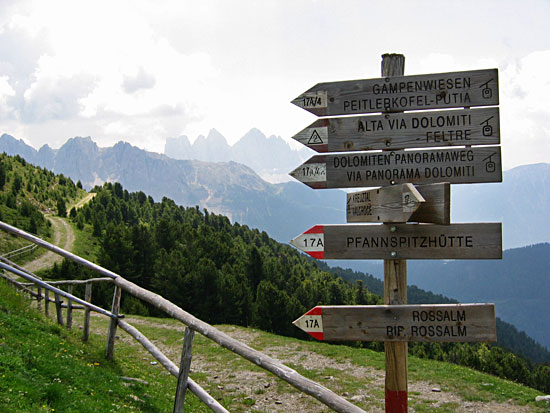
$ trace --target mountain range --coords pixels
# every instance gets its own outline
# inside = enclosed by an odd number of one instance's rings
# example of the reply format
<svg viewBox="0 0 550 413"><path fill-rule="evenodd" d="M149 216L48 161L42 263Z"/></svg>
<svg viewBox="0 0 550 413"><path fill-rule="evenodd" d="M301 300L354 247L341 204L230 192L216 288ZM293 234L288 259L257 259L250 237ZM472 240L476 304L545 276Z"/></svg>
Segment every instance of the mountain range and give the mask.
<svg viewBox="0 0 550 413"><path fill-rule="evenodd" d="M205 162L200 160L176 160L162 154L147 152L122 141L109 148L100 148L89 138L71 138L59 149L52 149L45 145L38 151L22 141L5 134L0 137L0 150L10 155L22 155L27 161L80 181L87 190L108 181L119 181L128 191L142 191L158 200L165 196L184 206L198 206L229 217L233 221L266 231L271 237L284 242L316 224L345 223L345 193L339 190L315 191L298 182L272 184L265 181L252 168L236 162ZM550 241L550 164L525 165L504 172L503 184L452 185L452 222L503 222L503 244L506 249ZM528 321L538 320L541 313L540 303L548 298L548 289L538 288L536 283L526 282L530 278L517 268L507 264L508 252L505 252L503 261L409 261L409 275L410 281L437 293L443 293L451 297L467 301L476 298L462 293L466 290L479 291L481 295L475 301L488 301L493 295L480 292L490 290L491 283L488 284L486 290L478 287L478 279L490 279L493 284L499 282L499 274L504 274L504 270L515 268L518 270L512 283L506 284L513 294L515 285L521 284L528 287L533 284L530 293L522 295L522 300L507 298L503 301L499 311L504 320L509 320L521 329L527 329ZM352 266L340 262L329 263L354 268L381 277L380 261L355 261ZM261 145L248 145L248 155L252 159L259 159L265 156ZM547 334L530 329L528 332L550 347ZM539 271L529 275L548 278L548 265L542 265ZM454 268L455 281L443 281L447 279L439 276ZM548 257L549 251L538 251L538 260ZM208 134L216 140L223 142L215 132ZM476 275L472 280L461 276L469 273ZM518 306L524 305L529 311L520 310ZM252 132L249 134L258 138L260 135ZM494 302L501 299L494 295ZM526 305L531 301L535 306Z"/></svg>
<svg viewBox="0 0 550 413"><path fill-rule="evenodd" d="M0 138L0 150L10 155L18 154L30 162L81 181L86 190L107 181L117 181L130 191L143 191L158 200L165 196L182 205L198 205L213 212L226 215L233 221L266 231L277 240L285 242L316 224L345 224L345 193L339 190L313 190L298 182L270 183L264 180L251 168L234 161L208 162L197 160L177 160L161 154L145 151L121 141L112 147L100 148L90 138L74 137L55 150L45 145L37 151L23 141L4 133ZM516 167L503 173L503 182L496 184L452 185L451 194L451 222L503 222L503 245L505 249L550 241L550 164L541 163ZM286 154L295 162L287 171L300 164L300 156L280 138L267 137L254 128L232 148L247 148L248 159L266 159L265 165L274 165L277 161L269 161L268 147L274 142L273 156L275 160ZM213 159L222 159L222 153L213 151L216 146L225 147L227 141L213 129L206 139L198 138L192 147L201 148L203 157L211 147ZM171 142L184 142L183 138Z"/></svg>
<svg viewBox="0 0 550 413"><path fill-rule="evenodd" d="M38 151L21 141L5 134L0 137L0 151L13 155L19 154L31 163L71 177L75 181L80 180L85 189L89 189L108 181L117 181L130 191L142 191L158 200L165 196L184 206L198 205L212 212L228 216L232 221L265 231L277 240L285 242L296 232L322 222L337 223L344 221L345 194L338 190L315 192L297 182L271 184L263 180L249 167L235 162L206 162L194 160L176 160L160 154L145 151L122 141L110 148L100 148L89 138L76 137L68 140L61 148L54 150L45 145Z"/></svg>
<svg viewBox="0 0 550 413"><path fill-rule="evenodd" d="M289 181L289 172L312 155L313 151L306 147L294 151L281 137L272 136L268 137L254 127L232 146L229 145L225 137L213 128L206 137L201 135L191 144L187 136L166 139L164 154L174 159L185 160L198 160L210 162L226 162L233 161L246 165L252 169L266 181L274 183Z"/></svg>

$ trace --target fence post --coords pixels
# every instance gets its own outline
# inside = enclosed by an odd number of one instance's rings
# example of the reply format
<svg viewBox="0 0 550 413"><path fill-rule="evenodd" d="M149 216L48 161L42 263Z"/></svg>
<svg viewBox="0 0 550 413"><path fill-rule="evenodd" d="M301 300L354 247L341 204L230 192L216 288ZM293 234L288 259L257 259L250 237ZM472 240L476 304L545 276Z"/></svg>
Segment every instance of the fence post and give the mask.
<svg viewBox="0 0 550 413"><path fill-rule="evenodd" d="M56 306L57 320L58 324L63 325L63 324L62 303L59 294L55 294L55 302Z"/></svg>
<svg viewBox="0 0 550 413"><path fill-rule="evenodd" d="M48 318L49 316L49 300L50 302L49 295L49 290L47 289L45 289L45 314Z"/></svg>
<svg viewBox="0 0 550 413"><path fill-rule="evenodd" d="M85 309L84 319L83 334L83 336L82 341L86 343L87 342L88 342L89 335L90 319L90 314L91 310L87 307ZM83 299L89 303L91 303L92 295L92 283L86 283L85 290L85 298Z"/></svg>
<svg viewBox="0 0 550 413"><path fill-rule="evenodd" d="M192 356L192 345L194 336L194 332L191 328L187 327L184 336L184 341L177 385L174 408L173 413L184 413L184 405L185 399Z"/></svg>
<svg viewBox="0 0 550 413"><path fill-rule="evenodd" d="M38 310L41 310L42 291L42 290L40 286L37 286L37 306Z"/></svg>
<svg viewBox="0 0 550 413"><path fill-rule="evenodd" d="M72 330L72 309L73 303L72 305L72 300L68 299L67 310L67 322L66 326L68 330ZM68 293L72 295L73 289L73 285L69 284L68 287Z"/></svg>
<svg viewBox="0 0 550 413"><path fill-rule="evenodd" d="M114 344L117 325L117 318L111 318L108 333L106 349L106 358L111 361L113 359L114 351ZM118 316L120 308L121 290L120 286L115 286L115 290L114 292L111 312L115 315Z"/></svg>

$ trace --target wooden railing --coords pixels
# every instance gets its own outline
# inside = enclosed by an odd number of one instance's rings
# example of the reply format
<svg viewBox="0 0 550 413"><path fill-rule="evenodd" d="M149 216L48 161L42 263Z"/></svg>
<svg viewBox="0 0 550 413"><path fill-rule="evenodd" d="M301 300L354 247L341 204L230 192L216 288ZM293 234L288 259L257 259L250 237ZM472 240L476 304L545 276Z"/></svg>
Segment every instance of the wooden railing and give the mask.
<svg viewBox="0 0 550 413"><path fill-rule="evenodd" d="M188 313L168 300L129 281L111 271L16 228L0 221L0 229L30 241L96 272L104 277L95 280L109 281L115 285L115 289L111 312L91 304L89 299L83 300L54 286L61 282L46 282L20 268L6 264L5 260L0 260L1 268L27 280L45 290L44 300L48 303L47 291L53 291L58 312L58 322L63 323L62 316L59 315L62 305L60 297L66 297L72 307L71 300L88 309L108 316L111 320L107 337L106 354L107 358L112 359L114 352L114 340L116 328L120 327L134 338L162 364L170 373L178 378L178 383L174 411L182 411L186 388L190 390L215 412L226 412L228 411L188 376L191 360L191 352L193 336L196 331L227 349L275 375L305 393L312 396L335 411L359 413L364 411L325 387L307 378L273 358L258 351L231 337L212 326ZM156 346L134 327L127 323L119 313L122 290L150 304L183 323L187 326L184 341L181 362L179 368L162 353ZM9 280L28 290L28 286L11 279ZM41 299L43 294L31 292ZM82 282L91 284L92 280L86 280ZM70 284L66 280L60 283Z"/></svg>
<svg viewBox="0 0 550 413"><path fill-rule="evenodd" d="M6 258L12 258L25 254L31 254L38 246L35 244L30 244L15 250L9 252L3 255L5 259Z"/></svg>

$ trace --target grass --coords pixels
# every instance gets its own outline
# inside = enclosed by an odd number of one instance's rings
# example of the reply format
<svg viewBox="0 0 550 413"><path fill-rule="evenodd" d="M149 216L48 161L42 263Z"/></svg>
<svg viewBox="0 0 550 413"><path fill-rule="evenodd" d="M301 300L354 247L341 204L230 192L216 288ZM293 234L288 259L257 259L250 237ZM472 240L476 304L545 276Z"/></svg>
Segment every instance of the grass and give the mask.
<svg viewBox="0 0 550 413"><path fill-rule="evenodd" d="M109 321L103 317L93 317L90 343L86 345L80 342L81 311L75 314L73 332L67 331L28 307L28 301L0 282L0 411L20 412L33 411L42 412L133 411L156 412L172 410L176 379L163 369L140 345L119 329L115 347L115 362L107 362L104 357L105 335ZM384 389L379 379L384 374L384 354L370 350L310 341L301 341L241 327L223 325L217 327L231 335L246 336L250 347L287 358L285 364L347 398L363 394L362 399L352 401L366 410L383 410ZM193 345L192 378L231 412L271 412L261 401L291 395L311 411L329 411L310 396L304 396L291 386L197 333ZM531 411L550 411L544 402L535 403L534 399L540 392L511 382L455 365L409 357L409 383L424 383L456 395L466 402L511 402L529 407ZM172 361L179 362L183 341L182 324L175 320L133 316L131 323L159 347ZM417 412L453 412L460 405L456 402L437 403L435 395L409 391L409 405ZM210 411L193 394L186 396L186 410L196 412ZM148 385L123 382L121 376L135 377L147 381ZM243 375L249 377L246 386L241 382ZM358 377L356 370L367 373ZM316 357L321 363L312 363ZM376 384L373 374L379 378Z"/></svg>
<svg viewBox="0 0 550 413"><path fill-rule="evenodd" d="M92 235L93 230L91 225L85 224L82 230L78 229L76 224L71 220L69 218L68 222L71 226L75 234L75 239L72 251L74 254L93 262L97 262L97 257L99 249L100 248L98 239Z"/></svg>
<svg viewBox="0 0 550 413"><path fill-rule="evenodd" d="M125 411L159 412L172 411L176 380L170 376L171 381L164 378L161 386L155 386L155 377L162 374L159 368L148 367L153 372L147 376L151 385L123 381L120 376L139 377L141 371L134 366L127 370L125 362L106 362L104 355L104 342L94 335L90 344L83 344L78 333L69 331L57 325L29 307L28 301L1 281L0 286L0 411L19 412L102 412ZM202 403L193 397L188 397L192 411L202 411Z"/></svg>

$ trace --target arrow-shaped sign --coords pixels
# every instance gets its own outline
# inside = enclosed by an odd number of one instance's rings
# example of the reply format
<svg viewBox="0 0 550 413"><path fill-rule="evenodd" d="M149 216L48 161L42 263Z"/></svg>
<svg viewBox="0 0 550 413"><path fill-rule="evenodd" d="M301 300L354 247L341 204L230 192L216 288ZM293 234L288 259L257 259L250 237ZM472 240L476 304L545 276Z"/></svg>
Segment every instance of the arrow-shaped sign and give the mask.
<svg viewBox="0 0 550 413"><path fill-rule="evenodd" d="M408 183L421 184L447 182L452 183L502 182L501 152L498 146L483 147L459 148L445 149L373 152L360 152L320 155L314 156L290 173L294 178L315 189L388 186L400 183Z"/></svg>
<svg viewBox="0 0 550 413"><path fill-rule="evenodd" d="M411 184L406 184L384 187L377 189L352 193L347 193L347 205L346 209L348 222L407 222L409 218L419 207L425 200L416 188Z"/></svg>
<svg viewBox="0 0 550 413"><path fill-rule="evenodd" d="M367 150L476 145L500 144L499 113L498 107L489 108L399 113L392 113L377 115L343 117L319 119L295 135L293 139L320 153L331 152L365 151Z"/></svg>
<svg viewBox="0 0 550 413"><path fill-rule="evenodd" d="M496 341L496 324L494 304L444 304L439 305L399 305L367 306L319 306L315 307L292 323L318 340L335 341L406 341L429 342L461 342Z"/></svg>
<svg viewBox="0 0 550 413"><path fill-rule="evenodd" d="M447 225L417 224L384 224L376 225L360 224L338 225L317 225L299 235L290 241L291 244L315 258L322 259L502 259L502 231L500 223L463 223Z"/></svg>
<svg viewBox="0 0 550 413"><path fill-rule="evenodd" d="M293 100L292 103L318 116L345 115L380 112L394 112L414 110L499 105L498 90L498 69L493 69L472 71L369 79L355 80L325 83L319 83Z"/></svg>
<svg viewBox="0 0 550 413"><path fill-rule="evenodd" d="M450 224L450 183L444 183L414 186L413 184L408 183L399 185L389 186L371 190L347 193L347 222L375 222L379 223L398 222L406 222L410 221L427 223Z"/></svg>

